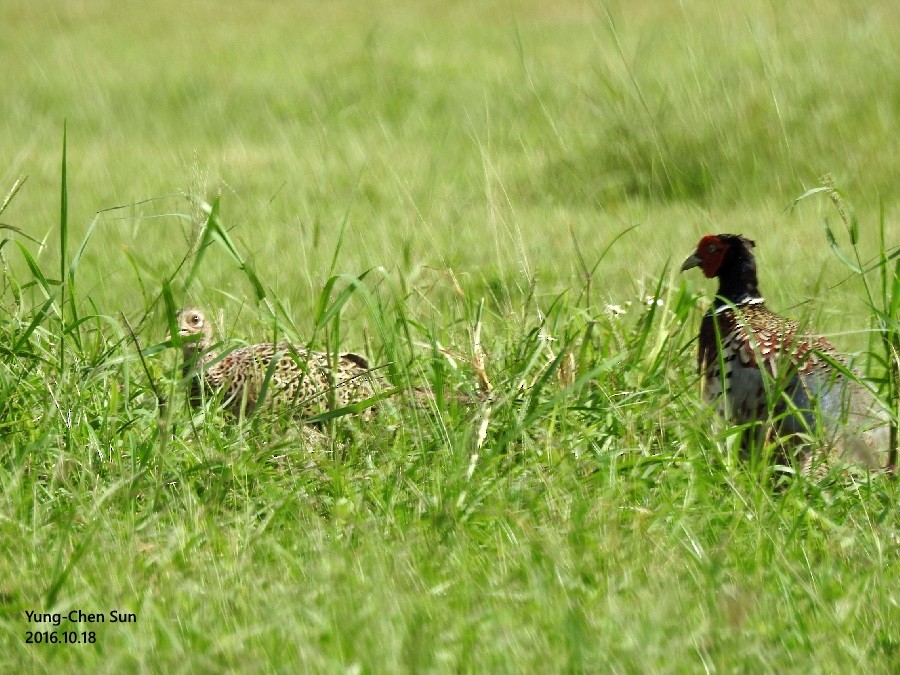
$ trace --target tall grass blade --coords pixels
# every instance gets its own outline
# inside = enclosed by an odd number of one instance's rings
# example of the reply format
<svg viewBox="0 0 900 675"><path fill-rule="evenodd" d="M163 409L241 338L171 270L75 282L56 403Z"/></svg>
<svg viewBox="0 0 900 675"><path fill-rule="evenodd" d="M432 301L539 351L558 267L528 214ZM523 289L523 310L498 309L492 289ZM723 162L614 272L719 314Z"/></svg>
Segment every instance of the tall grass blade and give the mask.
<svg viewBox="0 0 900 675"><path fill-rule="evenodd" d="M240 269L247 277L253 287L257 300L265 299L266 293L262 283L253 269L240 254L223 226L219 217L220 200L217 196L211 205L207 219L203 226L196 254L184 284L185 289L189 288L195 279L208 247L213 241L217 241L237 264Z"/></svg>
<svg viewBox="0 0 900 675"><path fill-rule="evenodd" d="M59 309L61 326L65 326L66 284L68 245L68 202L67 179L67 124L64 120L63 131L60 195L60 229L59 233L60 241L60 292L61 296ZM64 331L61 329L59 339L59 365L60 375L64 373L65 357L65 340Z"/></svg>
<svg viewBox="0 0 900 675"><path fill-rule="evenodd" d="M56 604L59 595L75 567L80 560L89 549L94 536L99 528L99 519L82 537L81 540L63 565L63 546L61 546L51 578L51 582L44 599L44 607L49 610ZM67 532L72 533L71 519L68 524Z"/></svg>

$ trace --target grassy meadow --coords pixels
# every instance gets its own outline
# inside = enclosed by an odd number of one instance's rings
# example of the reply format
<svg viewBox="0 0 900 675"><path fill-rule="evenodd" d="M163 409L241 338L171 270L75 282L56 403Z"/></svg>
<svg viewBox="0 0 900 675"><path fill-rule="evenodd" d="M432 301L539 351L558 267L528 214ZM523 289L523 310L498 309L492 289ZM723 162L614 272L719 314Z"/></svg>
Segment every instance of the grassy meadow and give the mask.
<svg viewBox="0 0 900 675"><path fill-rule="evenodd" d="M736 232L756 239L762 289L771 307L823 332L896 402L879 326L898 332L898 121L900 117L900 5L886 0L812 0L806 3L542 0L335 0L117 3L106 0L0 2L0 200L0 283L0 670L355 672L899 672L900 663L900 528L896 484L880 475L815 482L737 460L736 433L700 399L694 336L715 284L678 268L704 232ZM261 415L235 423L212 407L188 408L177 351L166 338L175 307L206 307L229 345L284 335L325 348L366 353L392 384L447 391L426 408L410 406L404 393L383 404L371 424L339 417L310 438L285 416ZM27 613L70 614L104 613L107 622L34 623ZM27 631L47 631L58 644L26 644ZM66 635L90 633L92 644L60 644ZM490 382L490 399L459 404L452 393L477 399ZM135 614L136 623L111 623L111 611Z"/></svg>

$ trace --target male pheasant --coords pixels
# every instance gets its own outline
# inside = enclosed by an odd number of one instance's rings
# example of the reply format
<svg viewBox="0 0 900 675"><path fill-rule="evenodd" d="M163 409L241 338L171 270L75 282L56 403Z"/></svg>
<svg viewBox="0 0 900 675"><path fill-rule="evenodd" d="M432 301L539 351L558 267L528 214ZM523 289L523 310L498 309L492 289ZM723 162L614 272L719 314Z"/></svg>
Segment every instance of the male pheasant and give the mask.
<svg viewBox="0 0 900 675"><path fill-rule="evenodd" d="M846 369L846 361L825 338L800 334L797 324L768 310L758 288L756 263L752 251L756 243L740 235L720 234L703 236L693 254L683 263L682 271L699 266L707 278L718 277L719 285L715 301L702 320L699 337L698 367L703 380L703 392L706 400L716 402L724 415L739 424L772 420L774 431L784 438L797 434L821 433L826 447L814 451L806 447L799 456L805 468L815 459L832 456L873 469L884 467L889 456L890 431L886 416L870 389L846 375L832 364L838 363ZM756 443L762 439L767 427L757 426ZM745 436L745 450L754 437Z"/></svg>
<svg viewBox="0 0 900 675"><path fill-rule="evenodd" d="M176 316L179 336L182 340L184 377L191 377L190 403L196 407L205 397L221 396L222 405L235 416L255 410L261 402L266 407L290 408L292 413L300 417L309 417L332 408L340 408L369 399L387 387L371 370L365 358L348 352L337 356L309 350L305 347L288 343L267 343L250 345L220 354L213 353L213 330L203 311L195 308L179 310ZM271 372L265 400L260 402L264 382Z"/></svg>

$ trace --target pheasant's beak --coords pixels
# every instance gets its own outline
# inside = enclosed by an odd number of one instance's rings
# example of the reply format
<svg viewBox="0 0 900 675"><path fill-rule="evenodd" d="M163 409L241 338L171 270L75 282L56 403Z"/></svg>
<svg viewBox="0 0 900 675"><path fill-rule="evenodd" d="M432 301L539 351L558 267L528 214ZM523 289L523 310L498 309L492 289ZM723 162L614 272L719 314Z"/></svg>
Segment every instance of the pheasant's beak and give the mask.
<svg viewBox="0 0 900 675"><path fill-rule="evenodd" d="M692 268L700 266L702 261L698 255L695 253L686 259L681 268L681 271L685 271Z"/></svg>

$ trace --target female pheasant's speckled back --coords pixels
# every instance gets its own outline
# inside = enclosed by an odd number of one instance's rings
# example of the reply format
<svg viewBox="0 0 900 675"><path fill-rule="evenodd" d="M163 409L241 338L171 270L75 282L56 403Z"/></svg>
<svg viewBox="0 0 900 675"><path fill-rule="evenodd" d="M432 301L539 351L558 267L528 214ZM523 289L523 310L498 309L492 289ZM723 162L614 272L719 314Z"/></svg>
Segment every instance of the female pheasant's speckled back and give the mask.
<svg viewBox="0 0 900 675"><path fill-rule="evenodd" d="M289 409L292 414L301 418L308 418L317 414L367 400L386 388L385 384L370 368L366 359L360 355L349 353L336 356L286 342L255 344L215 354L212 328L203 311L196 308L179 310L176 316L179 336L182 342L183 362L183 375L190 380L190 402L197 407L205 398L218 397L225 409L236 416L254 411L261 405L267 408ZM264 386L268 377L263 401Z"/></svg>

